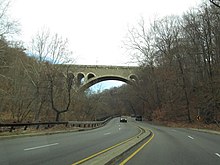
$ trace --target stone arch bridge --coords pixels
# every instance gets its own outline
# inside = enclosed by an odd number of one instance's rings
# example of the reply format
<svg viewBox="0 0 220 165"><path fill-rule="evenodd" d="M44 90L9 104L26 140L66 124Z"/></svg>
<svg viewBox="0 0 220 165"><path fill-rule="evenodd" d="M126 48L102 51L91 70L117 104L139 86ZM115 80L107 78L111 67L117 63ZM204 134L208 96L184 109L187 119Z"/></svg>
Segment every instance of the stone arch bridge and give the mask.
<svg viewBox="0 0 220 165"><path fill-rule="evenodd" d="M136 85L138 81L137 72L140 68L139 67L127 66L114 66L96 65L71 65L69 68L69 70L74 76L75 87L74 88L78 91L83 91L87 89L93 85L100 82L108 80L116 80L124 82L131 85Z"/></svg>

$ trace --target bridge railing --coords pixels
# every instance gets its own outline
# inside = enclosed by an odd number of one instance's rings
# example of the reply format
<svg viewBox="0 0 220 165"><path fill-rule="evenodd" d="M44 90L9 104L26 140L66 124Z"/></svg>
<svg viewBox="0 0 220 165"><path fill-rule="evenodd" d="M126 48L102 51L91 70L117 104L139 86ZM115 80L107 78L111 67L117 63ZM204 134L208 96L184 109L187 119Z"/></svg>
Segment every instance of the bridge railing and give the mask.
<svg viewBox="0 0 220 165"><path fill-rule="evenodd" d="M39 128L43 126L45 129L53 127L56 125L62 125L66 127L70 127L85 128L96 128L105 125L108 121L112 119L114 117L110 117L102 121L72 121L54 122L37 122L29 123L31 122L25 123L0 123L0 127L2 132L4 131L8 131L11 132L16 129L20 128L24 128L22 129L27 130L28 127L34 127L38 130Z"/></svg>

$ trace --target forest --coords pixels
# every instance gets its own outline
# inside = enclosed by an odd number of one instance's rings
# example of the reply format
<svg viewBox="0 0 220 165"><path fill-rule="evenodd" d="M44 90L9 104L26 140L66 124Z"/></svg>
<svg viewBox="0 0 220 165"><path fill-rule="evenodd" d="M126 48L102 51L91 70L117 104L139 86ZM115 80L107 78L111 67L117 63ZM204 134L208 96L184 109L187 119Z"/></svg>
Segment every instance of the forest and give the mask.
<svg viewBox="0 0 220 165"><path fill-rule="evenodd" d="M216 122L218 125L220 109L220 34L220 7L208 3L204 3L196 9L192 9L181 16L168 16L161 19L154 20L150 26L147 28L143 19L139 22L138 26L130 29L128 38L125 42L126 46L145 69L140 74L143 81L140 84L141 90L138 92L139 98L143 99L144 113L151 121L153 119L173 121L183 121L192 122L196 120L200 120L206 123Z"/></svg>
<svg viewBox="0 0 220 165"><path fill-rule="evenodd" d="M193 122L198 121L207 124L214 123L219 126L220 118L220 8L217 2L213 1L208 1L199 6L186 12L181 16L177 16L173 15L155 19L148 25L143 17L137 24L128 30L128 34L126 38L123 42L123 47L129 52L128 56L132 56L142 69L138 74L139 80L137 88L128 85L97 92L88 90L83 93L76 93L73 88L73 76L69 70L69 64L74 63L74 60L69 58L72 53L68 47L68 40L56 34L51 34L48 29L42 29L33 37L30 47L24 47L22 42L14 41L10 39L13 35L19 33L19 22L8 18L7 10L10 4L5 2L0 4L0 116L0 123L15 122L57 121L76 120L97 120L102 117L116 115L129 115L134 114L144 116L147 120L152 121Z"/></svg>

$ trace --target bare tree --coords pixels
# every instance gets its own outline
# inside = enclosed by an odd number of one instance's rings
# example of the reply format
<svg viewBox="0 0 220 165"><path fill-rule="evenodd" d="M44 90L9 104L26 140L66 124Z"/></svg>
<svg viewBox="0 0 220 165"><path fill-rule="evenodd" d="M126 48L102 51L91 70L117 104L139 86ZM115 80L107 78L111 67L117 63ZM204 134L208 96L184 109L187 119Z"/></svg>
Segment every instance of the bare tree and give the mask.
<svg viewBox="0 0 220 165"><path fill-rule="evenodd" d="M57 71L56 68L54 71L53 67L55 66L51 65L53 66L48 66L48 72L47 72L49 84L49 90L50 100L52 108L56 113L56 121L59 121L60 117L60 114L64 113L68 111L71 103L71 93L73 93L72 88L73 82L73 78L74 78L73 74L69 72L69 67L67 67L66 72L66 76L62 73Z"/></svg>
<svg viewBox="0 0 220 165"><path fill-rule="evenodd" d="M10 1L6 0L1 0L0 3L0 37L3 38L7 37L11 35L17 34L20 30L18 28L19 24L18 21L13 20L9 18L8 13L8 11L10 7Z"/></svg>
<svg viewBox="0 0 220 165"><path fill-rule="evenodd" d="M140 66L141 65L151 65L151 66L155 64L155 56L154 52L155 50L153 44L154 46L152 35L149 28L146 27L144 19L142 18L139 22L137 27L133 27L128 30L128 34L126 39L125 39L123 43L126 50L128 50L131 55L135 60L135 62L138 62Z"/></svg>
<svg viewBox="0 0 220 165"><path fill-rule="evenodd" d="M37 58L40 62L42 62L46 61L48 56L49 56L50 50L51 41L49 40L50 34L49 30L47 29L42 29L41 31L37 32L36 36L33 38L31 43L30 50L31 55L32 55Z"/></svg>
<svg viewBox="0 0 220 165"><path fill-rule="evenodd" d="M9 78L4 75L6 74L1 73L1 70L4 70L9 66L8 61L8 57L6 56L5 51L8 47L9 45L8 41L6 39L13 35L18 34L20 30L19 31L19 27L18 29L19 23L16 21L12 20L9 16L8 11L10 7L10 1L6 0L1 0L0 3L0 78L7 79Z"/></svg>
<svg viewBox="0 0 220 165"><path fill-rule="evenodd" d="M45 28L41 29L32 40L29 53L37 59L38 65L32 68L34 74L35 72L35 77L38 77L37 79L35 78L36 86L37 90L42 92L38 92L40 102L39 106L38 115L40 111L40 108L47 98L45 95L44 91L47 90L50 103L52 108L56 113L56 120L59 120L61 114L68 111L71 101L71 97L70 93L72 88L72 80L69 79L70 74L68 69L62 69L65 68L63 64L65 63L74 62L71 59L72 52L68 48L68 40L61 37L57 34L51 34L49 30ZM67 99L66 108L61 109L60 105L62 105L62 99ZM39 84L44 84L45 81L49 83L48 88L44 88L44 90L38 90L43 87ZM45 76L41 76L45 74L42 72L45 68L47 71ZM63 80L65 76L67 76L66 81ZM63 89L63 93L58 89ZM66 71L65 75L61 73ZM62 95L62 98L57 96ZM61 83L62 82L66 85L65 86ZM60 75L64 75L60 77Z"/></svg>
<svg viewBox="0 0 220 165"><path fill-rule="evenodd" d="M219 67L220 61L219 54L220 50L219 46L220 42L220 20L218 8L203 3L200 8L192 10L185 14L181 17L169 16L154 21L150 28L146 28L143 19L136 28L129 29L129 37L125 42L126 48L130 49L132 54L138 59L145 68L139 73L142 80L139 84L140 84L139 98L144 100L145 104L153 110L153 114L159 114L161 110L165 111L162 114L166 119L171 120L175 119L193 121L197 113L197 108L202 109L206 122L217 121L219 114Z"/></svg>
<svg viewBox="0 0 220 165"><path fill-rule="evenodd" d="M46 61L53 64L62 64L66 63L73 62L73 58L71 58L72 53L68 48L68 40L62 37L55 33L56 34L51 34L48 28L42 28L36 35L32 40L29 50L31 52L29 52L32 56L36 57L39 62L44 62Z"/></svg>
<svg viewBox="0 0 220 165"><path fill-rule="evenodd" d="M212 4L219 8L220 8L220 0L209 0Z"/></svg>
<svg viewBox="0 0 220 165"><path fill-rule="evenodd" d="M29 116L33 110L33 104L36 100L34 91L32 85L27 77L27 67L24 65L27 64L32 60L28 57L24 55L26 54L20 49L21 50L14 48L8 48L5 53L10 57L13 59L9 62L10 66L5 74L10 79L3 84L1 84L1 86L6 92L3 98L4 98L2 103L3 107L3 110L7 113L5 114L10 114L10 111L14 121L20 122L26 120Z"/></svg>
<svg viewBox="0 0 220 165"><path fill-rule="evenodd" d="M155 101L159 108L160 106L160 97L158 92L159 88L158 87L158 82L156 78L155 71L155 67L157 64L157 56L154 38L153 34L150 28L146 28L145 22L143 18L142 18L140 22L138 23L138 27L136 28L129 29L129 33L127 38L124 42L125 47L132 53L139 62L141 66L148 68L150 68L150 73L148 73L147 77L152 80L153 86L152 90L149 91L155 90L154 94L151 95ZM142 86L144 88L141 88L142 98L144 101L147 97L145 95L143 98L143 91L146 89L149 93L148 87ZM142 79L144 74L142 73L141 72ZM148 98L149 96L150 98L149 94L148 92Z"/></svg>

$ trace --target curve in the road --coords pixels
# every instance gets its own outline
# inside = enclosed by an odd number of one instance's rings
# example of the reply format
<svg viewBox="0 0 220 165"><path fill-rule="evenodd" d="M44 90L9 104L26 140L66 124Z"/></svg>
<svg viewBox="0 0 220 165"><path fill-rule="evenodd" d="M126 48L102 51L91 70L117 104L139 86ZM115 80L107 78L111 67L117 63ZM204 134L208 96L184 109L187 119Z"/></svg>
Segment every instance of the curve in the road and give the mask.
<svg viewBox="0 0 220 165"><path fill-rule="evenodd" d="M139 133L137 127L132 124L134 122L128 120L128 123L120 123L120 118L115 118L110 121L103 127L88 131L68 133L49 135L29 137L23 137L12 139L0 139L0 164L34 165L39 165L37 164L46 165L50 165L67 164L71 164L96 153L110 147L115 145L130 138Z"/></svg>
<svg viewBox="0 0 220 165"><path fill-rule="evenodd" d="M153 131L149 130L151 134L150 133L150 138L142 145L136 150L128 157L120 163L120 165L124 165L131 159L139 152L154 138L154 134Z"/></svg>
<svg viewBox="0 0 220 165"><path fill-rule="evenodd" d="M204 165L220 165L220 136L215 134L205 133L182 128L174 128L156 125L149 124L145 122L139 124L144 127L149 128L153 131L155 136L147 146L142 148L139 152L126 162L126 165L131 165L135 164L140 165L145 165L149 164L150 165L154 164L159 165L193 165L197 164Z"/></svg>
<svg viewBox="0 0 220 165"><path fill-rule="evenodd" d="M138 128L140 132L136 135L135 135L132 137L128 139L118 143L112 146L105 149L94 154L79 161L72 164L72 165L76 165L81 164L95 157L99 156L104 153L113 149L130 141L138 136L141 136L139 135L143 134L143 132L144 130L139 127L136 128Z"/></svg>

